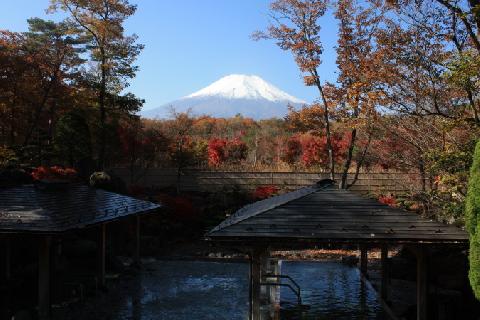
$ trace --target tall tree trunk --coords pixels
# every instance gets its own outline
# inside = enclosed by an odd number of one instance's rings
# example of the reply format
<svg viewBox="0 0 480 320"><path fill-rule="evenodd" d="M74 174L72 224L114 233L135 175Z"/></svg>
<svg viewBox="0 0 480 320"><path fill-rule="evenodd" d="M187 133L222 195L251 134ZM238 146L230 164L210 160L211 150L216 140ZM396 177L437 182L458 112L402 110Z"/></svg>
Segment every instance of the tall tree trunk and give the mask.
<svg viewBox="0 0 480 320"><path fill-rule="evenodd" d="M59 63L56 64L54 70L51 74L51 79L44 91L41 102L40 103L35 111L35 114L33 118L33 122L28 131L24 141L23 144L25 146L29 143L35 129L39 126L40 118L50 95L50 93L55 85L57 84L57 80L59 76L59 73L62 66L63 58L62 56Z"/></svg>
<svg viewBox="0 0 480 320"><path fill-rule="evenodd" d="M181 169L182 171L181 167L178 167L177 169L176 186L176 192L177 196L180 195L181 191L181 185L180 187L181 179Z"/></svg>
<svg viewBox="0 0 480 320"><path fill-rule="evenodd" d="M52 78L47 87L46 87L40 103L36 109L32 124L28 130L24 140L23 146L25 146L29 143L34 131L38 126L39 121L48 99L51 91L53 87L57 80L57 73L55 72L52 76ZM60 66L59 67L58 65L57 70L59 70Z"/></svg>
<svg viewBox="0 0 480 320"><path fill-rule="evenodd" d="M106 62L105 53L104 49L101 49L102 58L101 75L101 84L99 96L100 125L100 143L98 165L98 169L103 170L105 166L106 142L106 130L105 126L106 120L105 99L106 91Z"/></svg>
<svg viewBox="0 0 480 320"><path fill-rule="evenodd" d="M351 183L347 185L347 189L351 187L355 184L358 179L361 167L362 167L367 153L371 142L372 137L372 133L369 133L367 144L362 152L361 158L357 164L355 174L353 179Z"/></svg>
<svg viewBox="0 0 480 320"><path fill-rule="evenodd" d="M180 143L177 147L179 157L178 158L180 159L177 159L177 170L176 189L177 195L180 195L181 191L181 185L180 187L182 171L184 166L183 151L183 142L184 144L183 137L182 137L180 141Z"/></svg>
<svg viewBox="0 0 480 320"><path fill-rule="evenodd" d="M335 181L335 169L333 149L331 141L331 134L329 117L329 113L327 101L322 87L320 81L320 79L316 70L313 70L312 73L314 76L316 85L320 93L323 104L324 110L324 117L326 136L326 143L328 152L330 171L330 179Z"/></svg>
<svg viewBox="0 0 480 320"><path fill-rule="evenodd" d="M9 146L12 147L14 146L15 142L15 133L16 129L15 124L15 117L16 97L16 87L15 85L14 93L10 110L10 127L9 142Z"/></svg>
<svg viewBox="0 0 480 320"><path fill-rule="evenodd" d="M130 163L130 184L133 184L134 182L135 163L136 161L136 150L137 142L136 144L137 139L137 135L138 133L136 127L134 137L131 142L131 146Z"/></svg>
<svg viewBox="0 0 480 320"><path fill-rule="evenodd" d="M465 90L467 94L471 109L472 109L474 118L475 125L480 126L480 121L478 113L473 96L472 90L470 88L466 87Z"/></svg>
<svg viewBox="0 0 480 320"><path fill-rule="evenodd" d="M356 140L357 133L357 129L355 127L351 132L351 137L348 150L347 156L345 160L344 166L341 179L340 188L341 189L347 189L347 184L348 172L350 168L353 156L353 152Z"/></svg>
<svg viewBox="0 0 480 320"><path fill-rule="evenodd" d="M348 172L350 168L353 156L353 154L354 148L356 143L357 131L356 127L354 127L351 132L351 137L348 149L347 157L346 157L342 174L340 186L339 185L340 189L347 189L348 187L347 178L348 180ZM355 105L353 109L353 114L354 118L358 118L359 116L359 104L360 98L357 94L355 101Z"/></svg>
<svg viewBox="0 0 480 320"><path fill-rule="evenodd" d="M255 141L254 146L255 144L254 159L254 164L253 164L256 169L257 161L258 145L258 136L256 131L255 136Z"/></svg>
<svg viewBox="0 0 480 320"><path fill-rule="evenodd" d="M420 158L418 162L418 167L420 175L421 180L421 184L422 192L425 192L426 190L426 177L425 166L423 158Z"/></svg>

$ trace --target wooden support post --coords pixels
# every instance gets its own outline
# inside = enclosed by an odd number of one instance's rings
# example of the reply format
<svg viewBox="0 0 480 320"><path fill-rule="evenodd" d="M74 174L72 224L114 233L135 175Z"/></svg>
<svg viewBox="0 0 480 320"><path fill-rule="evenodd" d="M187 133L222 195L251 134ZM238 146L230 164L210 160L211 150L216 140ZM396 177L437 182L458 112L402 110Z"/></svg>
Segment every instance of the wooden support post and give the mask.
<svg viewBox="0 0 480 320"><path fill-rule="evenodd" d="M97 270L99 285L102 287L104 287L106 283L105 279L106 271L106 224L102 223L99 228L100 229L99 231L97 245L97 254L98 272Z"/></svg>
<svg viewBox="0 0 480 320"><path fill-rule="evenodd" d="M45 236L39 241L38 268L38 315L40 320L50 319L50 252L51 240L50 236Z"/></svg>
<svg viewBox="0 0 480 320"><path fill-rule="evenodd" d="M134 234L135 232L135 239L134 258L134 263L138 268L141 264L141 257L140 252L141 248L140 237L140 214L139 216L138 214L134 216L134 221L135 229Z"/></svg>
<svg viewBox="0 0 480 320"><path fill-rule="evenodd" d="M256 249L252 251L250 259L250 316L250 320L260 320L261 315L260 312L260 294L261 292L260 287L261 278L262 250Z"/></svg>
<svg viewBox="0 0 480 320"><path fill-rule="evenodd" d="M388 299L388 249L387 245L382 245L381 250L381 298L386 302Z"/></svg>
<svg viewBox="0 0 480 320"><path fill-rule="evenodd" d="M5 273L5 279L6 281L10 280L11 276L11 240L9 236L7 235L5 238L4 242L5 244L5 259L4 263Z"/></svg>
<svg viewBox="0 0 480 320"><path fill-rule="evenodd" d="M424 249L416 249L417 265L417 320L427 320L427 307L428 285L427 262L427 257L426 253Z"/></svg>
<svg viewBox="0 0 480 320"><path fill-rule="evenodd" d="M280 300L280 293L279 286L270 286L269 297L269 301L275 310L279 304ZM276 259L271 259L273 260L269 260L269 265L270 267L269 272L276 275L281 275L281 261ZM278 278L274 278L270 280L276 283L280 283L282 279Z"/></svg>
<svg viewBox="0 0 480 320"><path fill-rule="evenodd" d="M264 278L264 273L269 273L270 269L269 264L269 257L264 255L264 256L261 257L261 282L263 282L267 279ZM268 300L269 294L270 286L261 286L260 289L261 300L264 300L262 299L267 298Z"/></svg>
<svg viewBox="0 0 480 320"><path fill-rule="evenodd" d="M363 245L360 245L360 270L363 275L367 278L368 278L368 273L367 275L368 269L368 252L367 247L365 244L361 244Z"/></svg>

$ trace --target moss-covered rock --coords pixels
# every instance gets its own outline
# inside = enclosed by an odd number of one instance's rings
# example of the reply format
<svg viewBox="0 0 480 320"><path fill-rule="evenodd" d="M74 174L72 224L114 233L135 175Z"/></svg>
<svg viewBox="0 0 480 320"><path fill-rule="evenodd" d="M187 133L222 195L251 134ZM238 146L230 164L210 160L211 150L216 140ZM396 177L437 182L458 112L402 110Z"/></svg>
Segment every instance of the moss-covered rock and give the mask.
<svg viewBox="0 0 480 320"><path fill-rule="evenodd" d="M109 191L124 194L128 191L123 180L117 176L111 173L102 171L100 172L95 172L90 176L89 181L90 186L97 188L103 189Z"/></svg>

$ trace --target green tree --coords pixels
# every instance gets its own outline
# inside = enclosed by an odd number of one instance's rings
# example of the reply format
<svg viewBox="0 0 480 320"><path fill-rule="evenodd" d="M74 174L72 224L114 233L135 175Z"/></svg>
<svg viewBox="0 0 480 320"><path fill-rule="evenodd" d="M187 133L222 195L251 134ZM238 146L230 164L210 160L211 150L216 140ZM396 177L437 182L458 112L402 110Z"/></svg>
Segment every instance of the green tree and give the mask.
<svg viewBox="0 0 480 320"><path fill-rule="evenodd" d="M476 146L473 162L470 173L466 203L466 226L470 236L470 244L469 259L470 263L469 276L471 286L477 299L480 299L480 140Z"/></svg>
<svg viewBox="0 0 480 320"><path fill-rule="evenodd" d="M66 82L75 80L78 74L78 68L85 61L79 57L83 50L82 45L84 44L83 40L77 36L73 35L71 31L72 26L68 21L64 21L57 23L36 18L27 19L29 26L29 31L24 33L25 40L24 45L24 49L27 54L29 53L34 62L32 66L38 78L36 85L29 93L35 96L30 108L32 110L28 116L29 120L26 129L23 145L25 146L31 143L34 132L38 130L42 120L45 128L48 120L53 121L52 117L62 106L61 100L63 96L68 95L68 90L65 86Z"/></svg>
<svg viewBox="0 0 480 320"><path fill-rule="evenodd" d="M23 160L31 161L35 159L38 164L45 160L45 155L51 140L51 129L62 112L71 110L75 103L72 98L79 72L79 67L85 62L81 57L83 40L76 35L69 32L71 25L64 21L58 23L37 18L27 19L29 31L21 33L5 31L0 31L0 68L2 75L0 81L0 112L1 140L11 148L16 149L17 155Z"/></svg>
<svg viewBox="0 0 480 320"><path fill-rule="evenodd" d="M74 166L79 161L89 159L91 158L91 140L89 127L84 114L80 111L75 110L66 114L60 118L55 127L54 144L56 153L65 161L67 161L69 165Z"/></svg>
<svg viewBox="0 0 480 320"><path fill-rule="evenodd" d="M128 0L111 0L107 1L101 0L51 0L50 12L60 9L66 12L71 16L67 19L81 30L81 34L87 39L87 47L96 66L93 71L93 80L98 92L99 122L99 143L98 166L101 170L105 165L107 134L106 124L107 120L107 109L109 96L115 96L128 86L128 80L134 77L138 68L133 64L142 49L143 45L136 43L137 35L125 36L123 25L126 19L134 14L137 6L130 4Z"/></svg>

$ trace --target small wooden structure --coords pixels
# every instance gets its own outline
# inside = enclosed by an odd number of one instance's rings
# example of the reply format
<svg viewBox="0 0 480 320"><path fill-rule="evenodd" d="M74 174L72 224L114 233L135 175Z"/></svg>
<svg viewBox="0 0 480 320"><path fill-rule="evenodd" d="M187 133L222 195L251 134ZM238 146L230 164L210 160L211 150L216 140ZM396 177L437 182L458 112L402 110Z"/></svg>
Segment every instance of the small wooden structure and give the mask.
<svg viewBox="0 0 480 320"><path fill-rule="evenodd" d="M91 227L98 227L98 242L97 246L98 258L98 277L101 285L105 284L106 225L113 221L133 216L135 223L135 245L136 251L134 256L138 264L140 256L140 215L158 209L160 205L118 194L77 184L50 187L40 184L38 185L26 185L0 189L0 233L5 243L5 277L9 279L11 271L10 262L11 244L11 236L17 234L17 238L29 234L38 238L38 307L39 319L48 319L50 314L51 250L52 239L73 230Z"/></svg>
<svg viewBox="0 0 480 320"><path fill-rule="evenodd" d="M361 250L361 272L366 273L367 248L380 247L382 254L382 269L381 296L386 299L387 292L387 268L388 246L400 244L408 245L417 256L417 320L427 320L427 256L424 251L431 245L458 245L465 246L468 242L468 236L466 232L458 228L422 218L414 213L384 205L372 199L368 199L346 190L339 190L331 180L323 180L316 185L254 203L239 210L212 230L206 235L207 239L216 243L248 250L251 258L250 286L251 308L250 312L252 320L258 320L260 308L259 301L262 259L268 256L269 250L302 250L330 244L347 244L358 245Z"/></svg>

